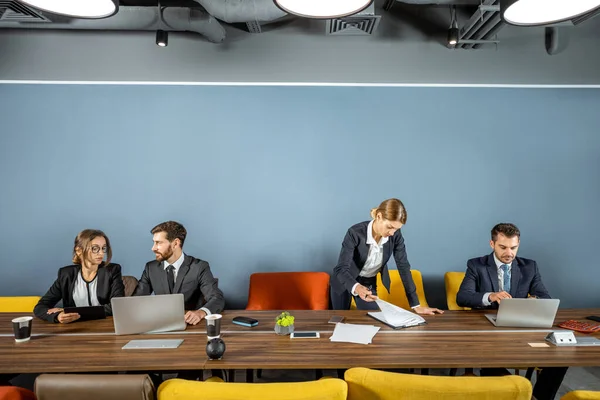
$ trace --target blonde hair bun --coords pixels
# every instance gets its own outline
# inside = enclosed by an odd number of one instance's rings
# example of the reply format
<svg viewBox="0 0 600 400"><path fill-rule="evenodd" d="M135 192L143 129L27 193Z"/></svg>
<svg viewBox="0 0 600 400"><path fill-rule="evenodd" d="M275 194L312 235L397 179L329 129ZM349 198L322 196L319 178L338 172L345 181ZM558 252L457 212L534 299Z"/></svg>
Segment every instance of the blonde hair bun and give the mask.
<svg viewBox="0 0 600 400"><path fill-rule="evenodd" d="M372 208L370 212L370 215L372 219L375 219L376 217L376 213L377 215L378 208Z"/></svg>

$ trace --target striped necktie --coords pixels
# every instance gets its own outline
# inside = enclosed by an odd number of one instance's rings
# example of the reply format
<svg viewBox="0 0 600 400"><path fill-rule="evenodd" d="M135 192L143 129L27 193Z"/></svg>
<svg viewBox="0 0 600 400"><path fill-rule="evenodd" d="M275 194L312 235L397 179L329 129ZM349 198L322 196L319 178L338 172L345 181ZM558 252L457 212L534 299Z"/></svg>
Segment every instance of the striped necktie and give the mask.
<svg viewBox="0 0 600 400"><path fill-rule="evenodd" d="M505 264L501 264L501 268L503 272L503 290L508 293L510 293L511 287L511 276L509 268L509 266Z"/></svg>

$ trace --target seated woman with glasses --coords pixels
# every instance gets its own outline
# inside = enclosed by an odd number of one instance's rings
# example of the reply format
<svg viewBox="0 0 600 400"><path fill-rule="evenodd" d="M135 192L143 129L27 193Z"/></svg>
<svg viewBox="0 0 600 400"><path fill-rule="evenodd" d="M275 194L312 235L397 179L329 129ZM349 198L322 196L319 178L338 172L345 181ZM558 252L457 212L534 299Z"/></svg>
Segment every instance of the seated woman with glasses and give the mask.
<svg viewBox="0 0 600 400"><path fill-rule="evenodd" d="M73 265L60 268L58 272L58 277L50 288L34 308L34 314L39 318L51 322L68 323L73 322L81 317L76 313L64 313L64 307L104 306L106 315L112 315L111 302L112 297L124 297L124 285L122 281L121 266L110 262L112 255L109 239L102 231L87 229L79 233L75 239L73 253ZM61 299L63 308L54 308Z"/></svg>

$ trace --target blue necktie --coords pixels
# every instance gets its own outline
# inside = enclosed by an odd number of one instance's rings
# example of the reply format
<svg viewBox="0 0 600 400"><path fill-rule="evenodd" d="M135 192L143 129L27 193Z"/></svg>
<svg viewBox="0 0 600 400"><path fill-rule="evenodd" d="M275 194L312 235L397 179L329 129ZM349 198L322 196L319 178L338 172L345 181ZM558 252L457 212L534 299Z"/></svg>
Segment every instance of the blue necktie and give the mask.
<svg viewBox="0 0 600 400"><path fill-rule="evenodd" d="M510 293L511 285L511 277L509 269L509 265L503 264L502 263L501 268L503 272L503 290L508 293Z"/></svg>

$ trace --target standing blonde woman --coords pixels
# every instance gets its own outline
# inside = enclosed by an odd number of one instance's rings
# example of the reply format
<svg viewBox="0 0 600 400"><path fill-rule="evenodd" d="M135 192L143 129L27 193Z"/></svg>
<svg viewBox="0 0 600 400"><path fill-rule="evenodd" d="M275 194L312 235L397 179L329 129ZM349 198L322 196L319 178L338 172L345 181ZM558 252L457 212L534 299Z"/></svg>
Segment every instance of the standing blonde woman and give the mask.
<svg viewBox="0 0 600 400"><path fill-rule="evenodd" d="M389 293L390 285L390 278L387 263L391 255L393 255L411 307L416 313L423 314L444 313L439 309L420 306L412 277L401 230L407 219L406 209L400 200L393 198L383 201L378 207L371 210L371 220L359 223L349 228L343 241L338 263L334 269L331 284L332 307L336 310L346 310L350 308L352 296L354 297L357 308L361 310L377 310L377 273L381 274L382 281Z"/></svg>
<svg viewBox="0 0 600 400"><path fill-rule="evenodd" d="M48 291L40 300L34 309L34 313L38 318L52 322L67 323L73 322L80 318L79 314L73 313L64 313L63 308L54 308L61 299L64 307L104 306L106 315L112 315L111 302L112 297L124 297L124 289L120 265L111 263L112 252L109 239L101 230L86 229L79 233L75 239L73 251L73 265L60 268L58 272L58 277Z"/></svg>

